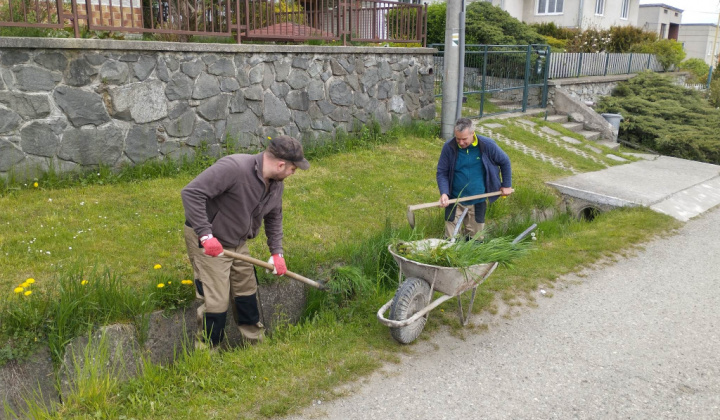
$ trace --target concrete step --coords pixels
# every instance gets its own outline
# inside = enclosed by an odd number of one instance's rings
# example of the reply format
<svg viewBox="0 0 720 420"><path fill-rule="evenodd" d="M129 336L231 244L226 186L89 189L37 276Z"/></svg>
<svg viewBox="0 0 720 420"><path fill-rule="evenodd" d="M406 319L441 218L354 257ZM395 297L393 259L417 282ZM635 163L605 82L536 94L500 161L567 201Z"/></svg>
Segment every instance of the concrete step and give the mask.
<svg viewBox="0 0 720 420"><path fill-rule="evenodd" d="M563 123L562 126L567 129L575 132L579 132L584 130L584 124L582 123L573 122L569 122L567 123Z"/></svg>
<svg viewBox="0 0 720 420"><path fill-rule="evenodd" d="M546 118L548 122L559 123L567 123L568 121L568 115L558 114L556 115L550 115Z"/></svg>
<svg viewBox="0 0 720 420"><path fill-rule="evenodd" d="M592 141L596 140L600 138L600 134L601 133L593 131L583 130L578 133L581 134L586 139L590 141Z"/></svg>
<svg viewBox="0 0 720 420"><path fill-rule="evenodd" d="M606 147L612 150L618 150L620 146L620 144L616 142L614 142L602 140L603 141L596 141L595 144Z"/></svg>
<svg viewBox="0 0 720 420"><path fill-rule="evenodd" d="M720 177L715 178L673 194L665 199L650 206L653 210L670 215L681 221L686 221L720 204Z"/></svg>

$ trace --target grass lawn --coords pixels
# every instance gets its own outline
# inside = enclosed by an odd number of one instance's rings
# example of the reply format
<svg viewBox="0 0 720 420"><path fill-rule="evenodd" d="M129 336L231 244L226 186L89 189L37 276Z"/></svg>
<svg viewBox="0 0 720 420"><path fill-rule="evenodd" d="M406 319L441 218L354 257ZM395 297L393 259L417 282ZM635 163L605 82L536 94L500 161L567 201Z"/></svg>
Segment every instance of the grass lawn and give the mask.
<svg viewBox="0 0 720 420"><path fill-rule="evenodd" d="M333 398L337 386L367 374L387 362L395 362L397 352L412 351L412 346L399 346L375 319L375 311L394 294L396 277L385 250L390 237L409 234L405 213L407 205L438 200L434 169L443 141L406 132L390 143L314 159L310 171L300 171L287 181L284 203L285 253L289 268L310 278L339 263L360 266L376 287L350 300L337 302L312 292L311 299L314 309L300 324L281 328L259 346L225 352L214 358L206 352L187 353L171 367L145 366L143 375L123 384L104 373L85 380L55 413L48 414L39 409L27 415L38 418L259 418L288 414L314 400ZM43 288L71 269L108 268L141 295L156 281L158 272L178 280L191 278L181 235L183 213L178 192L193 176L183 175L152 180L59 189L28 186L0 197L0 254L3 268L0 279L3 300L41 297ZM516 262L512 268L500 268L481 286L473 311L491 310L497 294L509 302L527 298L540 285L550 288L558 276L627 252L646 241L677 226L674 220L641 207L600 214L592 223L576 221L566 216L540 223L536 250ZM517 215L518 222L504 225L507 234L516 233L530 223L527 218L533 208L554 206L558 198L543 182L570 174L506 147L513 164L513 183L518 193L490 208L493 223ZM446 325L461 332L454 310L454 300L434 312L421 339L427 338L433 330ZM440 236L442 226L440 209L416 211L416 223L427 236ZM38 293L30 296L13 296L13 288L30 276ZM261 259L268 257L263 237L252 241L251 254ZM562 157L577 168L586 168L576 155ZM464 333L476 333L482 329L469 328Z"/></svg>

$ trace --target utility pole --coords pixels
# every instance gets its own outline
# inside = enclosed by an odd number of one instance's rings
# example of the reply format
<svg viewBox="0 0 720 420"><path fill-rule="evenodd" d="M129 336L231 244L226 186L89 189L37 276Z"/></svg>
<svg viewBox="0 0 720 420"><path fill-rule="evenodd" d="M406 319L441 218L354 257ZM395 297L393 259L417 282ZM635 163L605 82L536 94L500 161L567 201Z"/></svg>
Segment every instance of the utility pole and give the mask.
<svg viewBox="0 0 720 420"><path fill-rule="evenodd" d="M454 136L454 126L458 109L458 99L462 100L462 92L458 93L458 80L460 75L459 72L464 70L459 68L461 50L460 41L460 31L461 25L460 18L464 2L463 0L447 0L445 40L443 59L444 68L443 72L441 131L442 138L448 140Z"/></svg>

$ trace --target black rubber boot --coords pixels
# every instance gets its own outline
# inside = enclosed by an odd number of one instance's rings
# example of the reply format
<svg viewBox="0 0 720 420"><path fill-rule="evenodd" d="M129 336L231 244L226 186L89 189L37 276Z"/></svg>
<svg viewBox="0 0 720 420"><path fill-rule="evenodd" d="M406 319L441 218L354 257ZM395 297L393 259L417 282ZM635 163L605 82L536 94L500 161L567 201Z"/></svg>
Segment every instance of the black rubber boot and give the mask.
<svg viewBox="0 0 720 420"><path fill-rule="evenodd" d="M227 312L219 313L206 313L204 315L205 327L204 331L205 335L205 341L209 340L213 346L219 345L223 340L225 336L225 328Z"/></svg>

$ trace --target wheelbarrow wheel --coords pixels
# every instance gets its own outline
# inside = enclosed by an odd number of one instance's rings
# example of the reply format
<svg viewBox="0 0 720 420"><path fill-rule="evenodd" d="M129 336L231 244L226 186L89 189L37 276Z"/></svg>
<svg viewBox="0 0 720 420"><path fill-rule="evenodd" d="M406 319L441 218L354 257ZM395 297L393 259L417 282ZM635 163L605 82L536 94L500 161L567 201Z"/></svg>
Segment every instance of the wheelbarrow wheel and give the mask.
<svg viewBox="0 0 720 420"><path fill-rule="evenodd" d="M390 312L390 319L398 321L406 320L425 307L429 304L430 285L422 279L416 278L407 278L400 286L394 297ZM404 344L408 344L414 341L421 333L425 325L426 321L426 317L422 317L411 324L401 327L390 328L391 334L394 339L400 343Z"/></svg>

